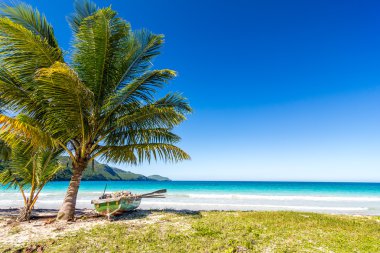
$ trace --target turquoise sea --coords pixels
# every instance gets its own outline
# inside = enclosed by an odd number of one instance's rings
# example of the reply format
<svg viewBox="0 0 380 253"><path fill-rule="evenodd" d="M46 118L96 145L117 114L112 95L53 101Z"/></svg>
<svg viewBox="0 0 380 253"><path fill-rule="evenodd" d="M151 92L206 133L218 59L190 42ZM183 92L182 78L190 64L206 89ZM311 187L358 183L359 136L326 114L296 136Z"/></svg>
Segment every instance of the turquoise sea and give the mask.
<svg viewBox="0 0 380 253"><path fill-rule="evenodd" d="M164 188L168 190L166 199L144 199L140 207L145 209L150 208L159 209L163 208L201 210L288 210L367 215L380 215L380 183L332 183L310 182L259 182L195 181L172 181L166 182L144 181L82 181L78 198L78 208L91 208L90 200L97 198L103 191L107 183L107 192L122 190L129 190L136 193L142 193ZM59 208L69 182L51 182L44 189L37 204L37 208ZM21 195L14 189L0 188L0 208L18 207L22 205Z"/></svg>

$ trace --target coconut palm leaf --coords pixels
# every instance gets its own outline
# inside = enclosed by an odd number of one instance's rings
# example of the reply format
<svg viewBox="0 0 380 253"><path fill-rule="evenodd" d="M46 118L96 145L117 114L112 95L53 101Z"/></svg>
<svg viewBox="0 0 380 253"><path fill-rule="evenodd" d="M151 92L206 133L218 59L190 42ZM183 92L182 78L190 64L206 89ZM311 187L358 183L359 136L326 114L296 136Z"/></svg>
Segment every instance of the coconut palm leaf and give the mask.
<svg viewBox="0 0 380 253"><path fill-rule="evenodd" d="M189 155L179 148L174 145L169 144L157 143L146 143L144 144L137 144L122 146L109 146L99 147L99 151L97 152L97 156L106 161L116 163L127 162L131 164L140 164L145 161L151 162L151 160L160 160L176 162L189 159Z"/></svg>
<svg viewBox="0 0 380 253"><path fill-rule="evenodd" d="M116 17L116 13L109 8L99 10L93 15L83 20L76 35L76 40L74 44L74 50L73 61L74 67L81 79L89 88L94 94L95 103L101 105L106 97L114 88L113 82L114 76L118 71L117 67L120 60L120 52L124 46L124 42L129 33L130 27L128 23L121 19Z"/></svg>
<svg viewBox="0 0 380 253"><path fill-rule="evenodd" d="M0 140L0 166L6 161L10 159L10 157L11 151L9 147L4 141Z"/></svg>
<svg viewBox="0 0 380 253"><path fill-rule="evenodd" d="M63 61L61 50L50 46L47 40L44 39L30 30L21 25L14 22L10 19L5 17L0 17L0 59L3 65L7 66L8 70L13 72L20 79L27 84L32 81L34 73L39 67L48 67L56 61Z"/></svg>
<svg viewBox="0 0 380 253"><path fill-rule="evenodd" d="M20 3L13 6L6 4L0 5L0 13L4 16L8 18L15 23L19 24L23 26L27 29L42 37L43 39L47 41L50 46L54 48L59 48L57 41L54 35L54 31L52 25L48 23L46 17L39 12L38 9L34 9L29 5L24 3Z"/></svg>
<svg viewBox="0 0 380 253"><path fill-rule="evenodd" d="M67 65L63 63L57 62L50 67L38 70L36 73L37 92L40 94L39 99L42 102L48 103L49 107L46 108L45 115L46 120L44 123L48 132L54 136L58 136L65 144L71 139L81 135L85 137L88 133L88 119L91 112L93 97L92 92L85 86L82 83L75 72Z"/></svg>
<svg viewBox="0 0 380 253"><path fill-rule="evenodd" d="M148 104L135 110L133 113L129 113L125 115L119 115L115 125L119 127L132 126L139 127L137 126L148 127L172 128L179 124L186 119L185 114L191 112L191 109L187 103L187 99L176 93L172 94L169 94L163 98L158 100L152 104Z"/></svg>
<svg viewBox="0 0 380 253"><path fill-rule="evenodd" d="M179 136L171 132L171 129L163 128L143 129L139 129L119 128L108 135L104 143L112 143L115 145L122 146L143 143L168 143L173 144L178 143L181 139Z"/></svg>
<svg viewBox="0 0 380 253"><path fill-rule="evenodd" d="M166 68L165 70L156 70L150 71L132 81L129 84L113 93L108 99L103 109L106 111L111 110L115 110L119 105L123 104L127 104L139 102L152 103L154 100L154 95L157 89L162 88L164 84L176 76L175 72Z"/></svg>
<svg viewBox="0 0 380 253"><path fill-rule="evenodd" d="M35 111L37 104L30 91L27 87L24 87L23 81L12 71L11 71L4 66L0 66L0 97L2 100L2 106L5 107L5 106L14 111Z"/></svg>
<svg viewBox="0 0 380 253"><path fill-rule="evenodd" d="M94 14L98 9L95 3L85 0L77 0L74 2L74 6L75 12L68 16L67 20L71 28L75 33L79 31L79 28L83 20L84 19Z"/></svg>
<svg viewBox="0 0 380 253"><path fill-rule="evenodd" d="M3 114L0 114L1 138L4 142L10 143L11 147L15 143L22 141L24 137L24 139L28 139L31 146L51 146L56 147L61 146L61 143L50 135L44 132L41 128L37 126L37 122L25 115L19 114L14 118L7 116Z"/></svg>
<svg viewBox="0 0 380 253"><path fill-rule="evenodd" d="M140 128L146 129L147 128L173 128L173 127L186 119L184 115L178 113L172 108L159 108L153 105L147 105L136 111L132 114L125 115L116 120L115 124L115 128L121 127Z"/></svg>
<svg viewBox="0 0 380 253"><path fill-rule="evenodd" d="M141 75L151 67L152 67L152 61L155 56L159 55L160 51L159 51L164 41L164 36L151 33L150 31L145 29L133 32L131 37L128 41L130 45L126 47L125 54L124 58L120 65L120 72L121 74L115 86L117 90L123 87L132 80L137 77Z"/></svg>

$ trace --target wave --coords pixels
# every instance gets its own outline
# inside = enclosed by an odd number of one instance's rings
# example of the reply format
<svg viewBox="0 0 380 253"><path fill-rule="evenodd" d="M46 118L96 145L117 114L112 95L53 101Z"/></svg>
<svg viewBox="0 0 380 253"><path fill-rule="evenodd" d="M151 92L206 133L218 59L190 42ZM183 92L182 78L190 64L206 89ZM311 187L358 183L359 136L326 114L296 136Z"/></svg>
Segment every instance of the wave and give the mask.
<svg viewBox="0 0 380 253"><path fill-rule="evenodd" d="M141 203L141 208L160 208L184 209L197 210L283 210L306 211L324 212L333 213L355 213L374 214L378 215L380 207L350 206L331 206L313 205L302 205L302 203L290 205L272 204L249 204L227 203L215 203L193 202L170 201L168 198L167 201L162 201L146 200ZM40 200L35 204L37 204L36 208L58 208L62 205L62 200ZM0 208L19 207L23 206L23 201L7 200L0 200ZM77 208L93 208L88 199L77 199Z"/></svg>
<svg viewBox="0 0 380 253"><path fill-rule="evenodd" d="M196 202L192 203L186 202L160 202L150 201L145 203L145 205L166 206L184 206L197 207L201 209L203 207L214 207L223 210L227 207L236 208L266 208L279 209L302 210L315 210L336 211L364 211L370 209L366 207L336 207L314 206L310 206L288 205L278 205L244 204L228 204L200 203Z"/></svg>
<svg viewBox="0 0 380 253"><path fill-rule="evenodd" d="M144 201L141 206L147 208L153 208L157 207L162 208L187 208L201 210L207 209L212 210L258 210L263 209L284 210L325 211L338 211L345 212L362 211L366 211L371 210L367 207L354 207L316 206L294 205L281 205L259 204L231 204L225 203L221 204L215 203L183 202L170 202L148 201ZM39 207L47 206L50 207L59 207L62 201L47 200L49 201L40 201L37 203ZM5 208L4 204L11 204L13 207L18 206L22 206L23 202L21 201L8 201L1 200L0 203ZM86 204L86 207L92 207L87 200L79 200L76 202L80 205Z"/></svg>
<svg viewBox="0 0 380 253"><path fill-rule="evenodd" d="M57 203L62 204L63 200L64 199L60 199L58 200L38 200L37 204L38 203L54 204ZM88 204L86 203L90 204L90 200L86 199L77 199L76 203L84 203Z"/></svg>
<svg viewBox="0 0 380 253"><path fill-rule="evenodd" d="M324 196L312 195L275 195L253 194L227 194L219 193L221 194L213 193L170 193L170 191L167 195L168 198L173 198L180 199L178 198L191 199L221 199L244 200L261 200L284 201L315 201L338 202L380 202L380 196L340 196L328 195ZM101 195L104 192L96 191L89 191L83 190L79 192L78 198L89 198L93 199ZM46 199L54 197L63 198L65 192L48 191L40 193L40 198ZM12 191L7 192L0 192L0 199L13 199L21 196L20 192Z"/></svg>
<svg viewBox="0 0 380 253"><path fill-rule="evenodd" d="M201 193L197 194L190 193L178 194L179 193L171 194L166 194L169 199L175 198L176 199L203 199L246 200L258 200L281 201L309 201L344 202L380 202L380 197L370 196L326 196L304 195L260 195L238 194L206 194ZM50 198L58 198L62 200L64 193L54 192L41 192L40 195L40 200ZM98 197L103 192L80 192L78 197L81 199L88 199L90 200ZM7 193L0 193L0 198L4 200L12 200L16 198L21 197L21 194L17 192L9 192Z"/></svg>
<svg viewBox="0 0 380 253"><path fill-rule="evenodd" d="M201 199L235 199L266 200L289 201L295 200L308 201L318 201L349 202L380 202L380 197L369 197L365 196L355 197L351 196L347 197L343 196L318 196L296 195L283 196L277 195L259 195L237 194L168 194L168 197L182 198Z"/></svg>

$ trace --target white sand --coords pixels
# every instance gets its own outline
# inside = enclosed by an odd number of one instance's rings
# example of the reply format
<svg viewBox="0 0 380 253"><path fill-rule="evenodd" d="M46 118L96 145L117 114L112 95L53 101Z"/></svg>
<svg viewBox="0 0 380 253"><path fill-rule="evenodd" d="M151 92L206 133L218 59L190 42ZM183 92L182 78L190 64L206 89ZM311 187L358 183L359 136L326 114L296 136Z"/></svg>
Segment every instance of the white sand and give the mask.
<svg viewBox="0 0 380 253"><path fill-rule="evenodd" d="M76 222L59 222L55 220L55 215L57 214L57 210L51 209L43 209L35 210L33 214L33 219L29 222L16 222L16 218L18 213L18 209L0 209L0 243L9 247L21 245L27 243L34 243L44 239L60 237L68 233L77 231L81 229L88 230L97 225L109 224L111 222L118 223L139 224L157 223L164 214L141 210L126 214L112 221L109 221L104 217L96 215L93 210L87 209L76 210Z"/></svg>

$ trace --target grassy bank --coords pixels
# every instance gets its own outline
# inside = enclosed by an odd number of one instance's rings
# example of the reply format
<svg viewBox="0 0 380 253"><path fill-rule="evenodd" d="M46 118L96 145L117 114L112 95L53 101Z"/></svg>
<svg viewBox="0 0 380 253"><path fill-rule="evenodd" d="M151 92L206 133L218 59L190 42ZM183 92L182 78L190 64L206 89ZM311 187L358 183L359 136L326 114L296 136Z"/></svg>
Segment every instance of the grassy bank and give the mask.
<svg viewBox="0 0 380 253"><path fill-rule="evenodd" d="M189 213L167 212L146 212L130 217L126 216L117 221L96 226L88 230L82 230L68 234L61 238L47 240L33 244L32 248L37 249L36 244L46 252L380 252L380 217L360 217L291 212L211 212Z"/></svg>

